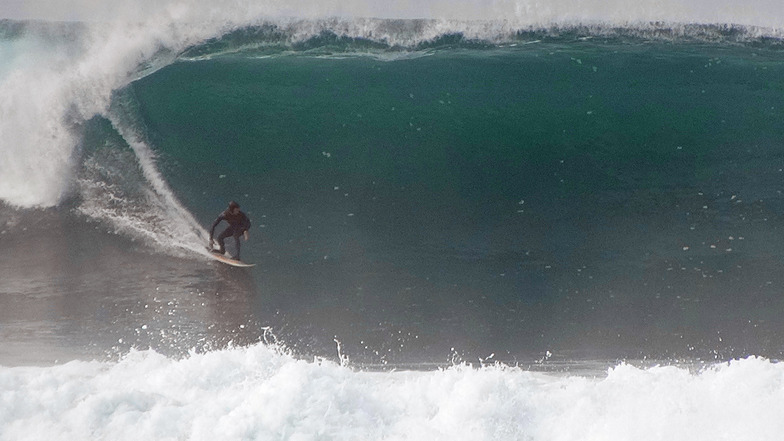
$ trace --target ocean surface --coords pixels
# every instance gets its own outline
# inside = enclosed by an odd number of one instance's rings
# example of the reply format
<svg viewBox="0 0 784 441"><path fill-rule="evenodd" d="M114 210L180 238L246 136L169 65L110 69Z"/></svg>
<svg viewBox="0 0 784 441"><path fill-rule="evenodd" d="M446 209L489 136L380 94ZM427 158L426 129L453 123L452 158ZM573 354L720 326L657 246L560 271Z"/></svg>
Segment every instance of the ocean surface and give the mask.
<svg viewBox="0 0 784 441"><path fill-rule="evenodd" d="M784 319L784 68L783 11L711 21L687 15L676 19L515 21L502 16L480 20L268 17L249 10L224 12L203 8L171 9L154 20L102 21L0 20L0 440L86 439L361 440L777 440L784 436ZM208 258L206 229L233 199L254 222L241 254L254 268L233 268Z"/></svg>

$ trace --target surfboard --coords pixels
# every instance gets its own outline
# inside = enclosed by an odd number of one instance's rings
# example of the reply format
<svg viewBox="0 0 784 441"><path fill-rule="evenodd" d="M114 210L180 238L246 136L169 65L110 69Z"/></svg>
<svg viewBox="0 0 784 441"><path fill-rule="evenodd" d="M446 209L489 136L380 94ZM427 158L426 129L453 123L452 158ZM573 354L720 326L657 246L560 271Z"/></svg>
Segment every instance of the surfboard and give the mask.
<svg viewBox="0 0 784 441"><path fill-rule="evenodd" d="M210 251L209 255L216 260L229 265L237 267L253 267L257 264L252 264L243 262L239 260L233 259L217 253Z"/></svg>

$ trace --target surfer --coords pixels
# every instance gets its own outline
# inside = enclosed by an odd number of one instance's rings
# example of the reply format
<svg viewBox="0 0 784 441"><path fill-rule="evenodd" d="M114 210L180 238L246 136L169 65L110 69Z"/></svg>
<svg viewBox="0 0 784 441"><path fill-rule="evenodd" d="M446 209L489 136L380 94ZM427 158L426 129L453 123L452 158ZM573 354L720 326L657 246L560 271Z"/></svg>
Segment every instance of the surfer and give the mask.
<svg viewBox="0 0 784 441"><path fill-rule="evenodd" d="M244 236L246 242L249 238L248 230L251 225L249 218L240 209L240 205L231 200L227 209L219 215L212 225L210 231L209 244L208 248L214 252L225 254L225 246L224 242L227 237L234 236L236 247L236 254L235 259L240 261L240 236ZM213 249L213 237L216 226L224 220L230 225L218 236L217 240L219 247L218 251Z"/></svg>

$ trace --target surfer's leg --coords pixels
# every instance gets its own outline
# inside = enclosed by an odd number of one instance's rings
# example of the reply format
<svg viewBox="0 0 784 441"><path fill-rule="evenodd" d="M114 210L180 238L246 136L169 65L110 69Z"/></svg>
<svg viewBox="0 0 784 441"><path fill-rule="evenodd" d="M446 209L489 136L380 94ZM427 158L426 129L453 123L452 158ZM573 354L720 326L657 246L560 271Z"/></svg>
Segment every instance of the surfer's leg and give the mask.
<svg viewBox="0 0 784 441"><path fill-rule="evenodd" d="M219 245L219 250L218 250L220 254L225 254L225 243L224 243L226 238L233 235L234 231L233 232L233 228L230 227L225 230L218 236L217 241Z"/></svg>

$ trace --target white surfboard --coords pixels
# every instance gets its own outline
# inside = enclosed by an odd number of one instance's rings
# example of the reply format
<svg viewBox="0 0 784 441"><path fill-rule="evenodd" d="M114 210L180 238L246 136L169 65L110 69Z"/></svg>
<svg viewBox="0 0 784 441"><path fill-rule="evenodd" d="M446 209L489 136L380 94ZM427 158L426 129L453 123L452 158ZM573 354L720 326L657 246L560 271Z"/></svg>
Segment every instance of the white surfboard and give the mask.
<svg viewBox="0 0 784 441"><path fill-rule="evenodd" d="M233 266L238 267L252 267L257 264L252 264L243 262L239 260L233 259L217 253L210 251L209 254L212 258L223 263Z"/></svg>

